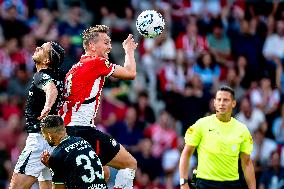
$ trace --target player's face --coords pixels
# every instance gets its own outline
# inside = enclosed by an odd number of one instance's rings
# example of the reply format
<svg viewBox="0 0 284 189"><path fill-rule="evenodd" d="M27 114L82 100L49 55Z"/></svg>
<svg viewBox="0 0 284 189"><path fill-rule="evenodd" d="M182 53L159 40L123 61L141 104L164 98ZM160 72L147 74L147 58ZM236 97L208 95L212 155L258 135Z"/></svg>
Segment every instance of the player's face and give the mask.
<svg viewBox="0 0 284 189"><path fill-rule="evenodd" d="M93 43L93 45L95 56L106 58L108 59L109 58L108 54L109 54L112 48L111 44L111 40L109 36L105 33L99 33L99 35L97 41Z"/></svg>
<svg viewBox="0 0 284 189"><path fill-rule="evenodd" d="M53 147L54 145L55 147L55 142L52 136L47 130L42 128L41 131L42 134L44 138L48 143L49 145Z"/></svg>
<svg viewBox="0 0 284 189"><path fill-rule="evenodd" d="M233 109L236 105L236 102L232 97L231 93L230 93L226 91L218 91L214 100L214 106L216 110L216 114L219 115L231 115Z"/></svg>
<svg viewBox="0 0 284 189"><path fill-rule="evenodd" d="M49 54L51 47L51 43L49 42L44 43L42 46L36 48L36 49L32 57L35 63L42 63L46 60L49 60Z"/></svg>

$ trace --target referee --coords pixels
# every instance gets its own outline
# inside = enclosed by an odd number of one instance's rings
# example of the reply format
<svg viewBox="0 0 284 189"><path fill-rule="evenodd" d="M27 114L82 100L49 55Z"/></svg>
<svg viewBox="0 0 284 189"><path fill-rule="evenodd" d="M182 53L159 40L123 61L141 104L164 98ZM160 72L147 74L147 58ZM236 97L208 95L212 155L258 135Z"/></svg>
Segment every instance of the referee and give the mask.
<svg viewBox="0 0 284 189"><path fill-rule="evenodd" d="M179 167L180 177L180 189L189 189L188 178L189 160L196 148L198 156L197 178L196 185L198 189L237 189L241 188L241 184L239 183L238 162L240 156L242 169L249 189L256 189L255 175L253 165L250 156L253 145L253 140L246 126L235 119L231 117L233 108L236 106L236 101L234 96L234 92L229 86L222 86L216 93L214 101L214 106L216 110L216 114L199 119L195 124L188 128L185 135L185 146L181 155Z"/></svg>

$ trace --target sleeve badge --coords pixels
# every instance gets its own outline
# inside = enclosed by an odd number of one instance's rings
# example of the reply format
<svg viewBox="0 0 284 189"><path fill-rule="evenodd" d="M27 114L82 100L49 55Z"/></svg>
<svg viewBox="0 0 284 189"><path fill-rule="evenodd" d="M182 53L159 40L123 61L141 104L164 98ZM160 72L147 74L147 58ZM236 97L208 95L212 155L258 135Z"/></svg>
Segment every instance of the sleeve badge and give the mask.
<svg viewBox="0 0 284 189"><path fill-rule="evenodd" d="M105 64L107 67L108 69L110 66L110 62L107 60L105 60Z"/></svg>

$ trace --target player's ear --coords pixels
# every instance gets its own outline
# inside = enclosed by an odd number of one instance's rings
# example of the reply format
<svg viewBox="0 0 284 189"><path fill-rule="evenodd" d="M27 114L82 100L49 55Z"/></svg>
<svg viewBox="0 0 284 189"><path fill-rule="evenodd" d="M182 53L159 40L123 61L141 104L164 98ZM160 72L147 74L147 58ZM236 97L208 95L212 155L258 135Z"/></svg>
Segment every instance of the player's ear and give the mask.
<svg viewBox="0 0 284 189"><path fill-rule="evenodd" d="M233 100L232 107L235 108L237 103L236 104L236 100Z"/></svg>
<svg viewBox="0 0 284 189"><path fill-rule="evenodd" d="M50 141L52 140L52 137L50 133L48 132L47 131L47 136Z"/></svg>

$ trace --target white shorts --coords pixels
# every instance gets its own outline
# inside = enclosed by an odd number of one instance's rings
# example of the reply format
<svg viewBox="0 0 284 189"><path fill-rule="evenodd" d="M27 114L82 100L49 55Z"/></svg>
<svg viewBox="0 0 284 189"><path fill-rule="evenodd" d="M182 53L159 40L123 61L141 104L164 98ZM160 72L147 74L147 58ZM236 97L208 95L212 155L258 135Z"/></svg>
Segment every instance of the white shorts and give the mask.
<svg viewBox="0 0 284 189"><path fill-rule="evenodd" d="M49 151L50 154L52 152L54 148L50 146L40 133L29 133L27 138L25 147L21 153L18 159L17 163L13 172L23 174L36 177L40 181L52 180L51 174L49 168L48 168L41 162L40 157L41 153L45 150Z"/></svg>

